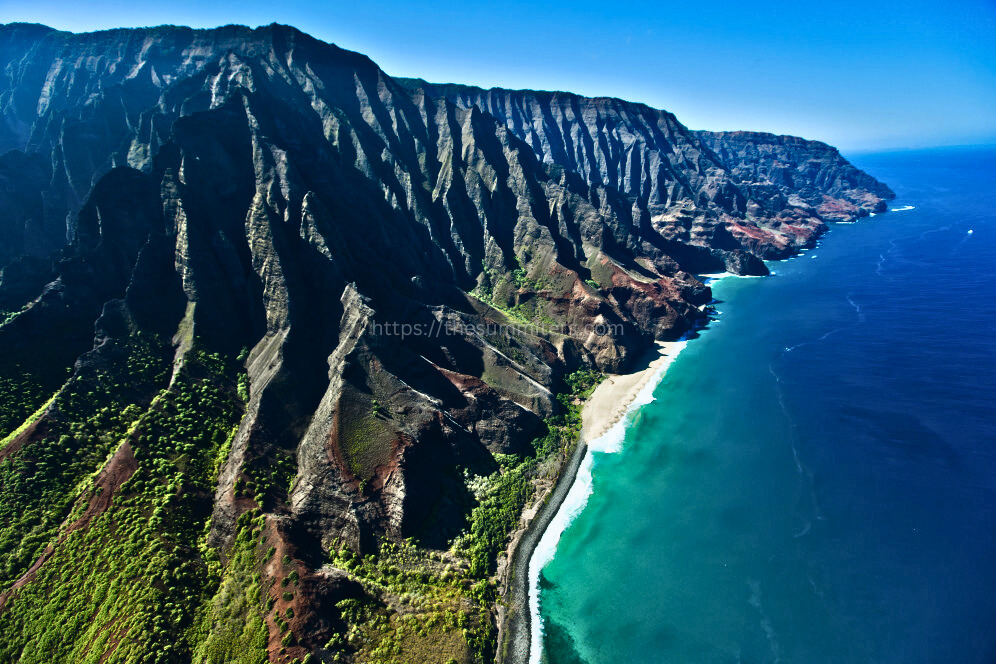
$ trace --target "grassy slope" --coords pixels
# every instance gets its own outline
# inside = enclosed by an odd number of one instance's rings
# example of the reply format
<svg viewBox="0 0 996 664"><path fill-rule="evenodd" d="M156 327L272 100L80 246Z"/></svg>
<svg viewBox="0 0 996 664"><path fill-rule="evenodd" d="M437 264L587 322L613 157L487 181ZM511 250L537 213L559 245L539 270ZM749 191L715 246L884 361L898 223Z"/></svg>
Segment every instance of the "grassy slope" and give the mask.
<svg viewBox="0 0 996 664"><path fill-rule="evenodd" d="M4 466L3 494L5 585L42 551L43 545L57 537L60 523L64 535L32 581L11 596L0 618L0 660L26 662L155 662L190 661L200 632L194 627L199 616L216 612L212 595L229 577L238 575L241 556L233 556L227 570L222 570L218 554L201 545L210 511L219 450L223 448L242 414L234 389L226 389L224 362L218 357L194 350L173 385L162 389L144 410L117 393L139 394L134 385L167 381L168 354L157 355L152 343L129 348L127 379L118 384L106 374L98 377L96 386L81 380L55 399L65 418L46 438L29 446ZM115 493L109 506L81 529L66 528L86 514L96 492L88 478L126 440L134 452L138 468ZM242 583L243 590L252 596L251 583ZM25 537L25 543L16 547L17 536Z"/></svg>

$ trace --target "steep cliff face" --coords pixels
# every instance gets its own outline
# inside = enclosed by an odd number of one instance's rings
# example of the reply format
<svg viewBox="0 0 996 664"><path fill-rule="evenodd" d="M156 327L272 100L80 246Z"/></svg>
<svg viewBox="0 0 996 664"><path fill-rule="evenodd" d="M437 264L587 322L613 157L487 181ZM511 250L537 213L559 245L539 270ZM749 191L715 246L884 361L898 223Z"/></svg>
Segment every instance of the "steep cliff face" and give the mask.
<svg viewBox="0 0 996 664"><path fill-rule="evenodd" d="M851 166L834 148L815 141L751 132L691 132L671 114L642 104L609 98L589 98L562 92L543 92L429 83L415 79L401 79L404 86L445 98L464 108L478 107L496 118L530 146L542 162L557 165L581 175L588 184L611 186L645 210L660 235L683 243L727 250L740 246L763 258L782 258L811 243L826 229L824 221L849 221L884 208L884 201L894 196L887 187Z"/></svg>
<svg viewBox="0 0 996 664"><path fill-rule="evenodd" d="M895 196L887 186L851 165L836 149L823 143L792 136L782 136L759 132L715 132L699 131L694 134L718 156L754 205L776 214L789 205L808 210L827 221L852 221L869 213L885 210L884 202Z"/></svg>
<svg viewBox="0 0 996 664"><path fill-rule="evenodd" d="M692 273L720 270L764 272L760 259L804 243L787 226L818 230L819 215L844 214L827 199L871 210L888 191L813 144L777 148L779 156L754 164L751 151L772 138L713 146L663 112L624 102L535 93L488 93L395 82L368 59L284 26L119 30L77 35L28 24L0 26L0 432L0 649L4 661L76 661L85 652L102 661L345 661L401 648L465 662L493 655L493 559L518 514L487 511L491 495L525 500L528 474L551 471L535 459L569 447L571 401L554 396L579 384L570 371L623 371L657 339L675 338L700 322L711 295ZM89 593L81 606L58 600L67 588ZM759 183L764 178L786 202L773 203ZM355 556L380 551L379 564Z"/></svg>

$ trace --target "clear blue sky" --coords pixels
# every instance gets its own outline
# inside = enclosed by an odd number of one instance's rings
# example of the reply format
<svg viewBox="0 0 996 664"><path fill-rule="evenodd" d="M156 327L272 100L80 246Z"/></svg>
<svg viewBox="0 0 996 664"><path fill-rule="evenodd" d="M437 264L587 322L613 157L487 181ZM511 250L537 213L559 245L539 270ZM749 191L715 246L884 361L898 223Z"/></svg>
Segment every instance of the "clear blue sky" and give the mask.
<svg viewBox="0 0 996 664"><path fill-rule="evenodd" d="M164 2L53 0L0 0L0 22L31 21L75 31L169 23L208 27L231 22L255 26L276 21L291 24L319 38L369 55L390 74L491 86L568 90L589 95L617 96L668 109L691 128L764 130L824 140L848 150L996 142L996 0L906 1L766 2L710 0L610 2L552 0L546 3L511 0L500 2L257 0L218 4L207 0L171 0Z"/></svg>

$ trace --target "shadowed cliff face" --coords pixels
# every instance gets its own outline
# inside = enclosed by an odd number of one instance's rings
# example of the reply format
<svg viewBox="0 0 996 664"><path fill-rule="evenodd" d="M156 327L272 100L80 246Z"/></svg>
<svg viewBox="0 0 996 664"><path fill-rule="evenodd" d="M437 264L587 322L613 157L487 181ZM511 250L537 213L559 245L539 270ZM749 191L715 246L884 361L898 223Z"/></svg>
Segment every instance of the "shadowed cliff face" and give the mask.
<svg viewBox="0 0 996 664"><path fill-rule="evenodd" d="M496 455L531 453L529 442L560 407L554 398L567 372L580 368L623 372L656 340L677 338L700 321L711 293L691 274L728 269L745 274L766 272L758 257L781 256L812 240L827 220L853 218L876 208L890 192L821 144L764 135L692 133L666 113L622 101L396 82L368 59L282 26L207 30L167 27L74 35L31 25L0 26L0 342L0 386L23 395L6 403L0 437L9 435L55 392L55 399L1 451L18 479L3 488L16 493L56 469L60 479L38 492L45 519L1 515L4 541L28 536L41 548L77 504L77 480L134 451L139 477L160 449L148 447L141 422L159 422L169 403L201 398L219 433L208 446L166 447L180 478L201 468L191 490L162 475L166 495L197 495L201 505L179 533L207 532L204 545L237 552L249 510L266 517L252 535L300 564L306 587L325 589L294 605L308 617L290 626L303 655L314 650L303 625L329 637L336 602L362 592L320 572L330 546L373 552L382 536L442 549L463 528L473 498L464 477L497 470ZM53 551L26 548L5 562L0 592L30 584ZM130 447L116 453L109 433L95 442L81 433L96 428L86 413L133 409L140 419L116 423ZM270 655L282 648L280 622L268 617ZM176 555L201 560L192 539ZM74 454L37 464L56 446ZM117 508L98 500L87 514Z"/></svg>

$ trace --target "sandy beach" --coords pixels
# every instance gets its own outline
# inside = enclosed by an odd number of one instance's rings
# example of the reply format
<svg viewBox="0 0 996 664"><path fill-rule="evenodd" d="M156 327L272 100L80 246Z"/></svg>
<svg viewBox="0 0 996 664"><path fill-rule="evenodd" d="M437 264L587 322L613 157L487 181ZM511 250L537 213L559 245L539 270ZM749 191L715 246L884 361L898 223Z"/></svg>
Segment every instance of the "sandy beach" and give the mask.
<svg viewBox="0 0 996 664"><path fill-rule="evenodd" d="M634 373L621 375L608 375L606 379L598 385L583 407L581 439L585 441L593 441L606 433L626 415L632 403L640 393L677 354L686 342L680 341L672 342L657 342L658 354L642 369Z"/></svg>
<svg viewBox="0 0 996 664"><path fill-rule="evenodd" d="M539 493L535 501L523 515L524 527L513 535L509 548L508 568L502 573L504 590L499 613L499 646L498 661L504 664L525 664L529 661L532 635L529 601L529 564L537 545L570 492L582 463L588 452L588 443L601 437L624 417L641 393L675 357L686 342L657 342L657 348L643 359L637 371L629 374L609 375L596 388L582 409L582 430L575 452L563 464L559 476L553 486Z"/></svg>

